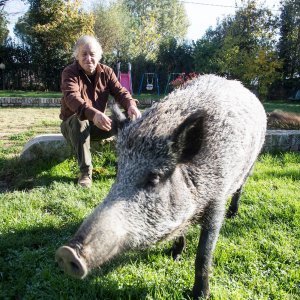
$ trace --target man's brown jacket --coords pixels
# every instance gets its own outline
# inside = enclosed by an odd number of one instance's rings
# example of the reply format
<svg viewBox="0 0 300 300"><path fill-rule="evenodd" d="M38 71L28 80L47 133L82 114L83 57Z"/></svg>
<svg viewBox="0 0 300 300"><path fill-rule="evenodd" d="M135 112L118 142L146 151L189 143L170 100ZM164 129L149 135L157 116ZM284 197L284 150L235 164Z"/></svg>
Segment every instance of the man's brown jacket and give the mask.
<svg viewBox="0 0 300 300"><path fill-rule="evenodd" d="M95 76L91 77L87 76L77 61L76 61L64 69L62 73L62 82L61 87L63 94L61 102L61 107L60 118L65 121L69 117L76 113L81 121L86 119L92 121L97 110L103 112L105 111L109 96L112 95L121 106L126 110L127 110L130 105L136 105L135 101L130 94L119 82L113 70L108 66L98 63Z"/></svg>

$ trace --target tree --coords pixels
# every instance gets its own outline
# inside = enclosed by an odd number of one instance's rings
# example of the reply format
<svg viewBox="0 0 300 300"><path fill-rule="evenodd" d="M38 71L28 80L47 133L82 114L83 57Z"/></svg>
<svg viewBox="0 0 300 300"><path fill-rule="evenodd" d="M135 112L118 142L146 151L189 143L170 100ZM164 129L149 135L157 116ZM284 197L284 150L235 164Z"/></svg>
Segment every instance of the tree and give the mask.
<svg viewBox="0 0 300 300"><path fill-rule="evenodd" d="M281 2L280 31L280 37L278 46L279 52L279 56L283 61L283 75L284 79L292 79L299 78L300 74L300 2L296 0L286 0Z"/></svg>
<svg viewBox="0 0 300 300"><path fill-rule="evenodd" d="M13 41L9 38L4 44L0 46L0 56L5 63L5 80L7 88L20 89L33 89L36 84L31 62L31 55L29 47L23 44L18 44Z"/></svg>
<svg viewBox="0 0 300 300"><path fill-rule="evenodd" d="M7 28L7 21L5 12L3 10L4 5L7 0L2 0L4 1L0 1L0 44L3 44L7 37L9 32Z"/></svg>
<svg viewBox="0 0 300 300"><path fill-rule="evenodd" d="M194 71L194 62L193 53L194 49L193 45L187 42L180 42L174 38L172 39L167 39L161 43L159 47L159 51L156 64L160 73L159 80L160 78L160 86L165 87L169 79L173 80L179 76L179 73L183 73L188 74ZM171 85L165 88L166 91L170 91ZM172 75L175 77L172 77L171 73L177 73Z"/></svg>
<svg viewBox="0 0 300 300"><path fill-rule="evenodd" d="M163 1L157 0L147 0L143 1L135 0L124 0L124 3L127 7L132 18L131 30L129 34L130 38L129 45L129 55L132 57L136 57L140 55L144 56L148 60L155 61L159 50L159 44L170 38L182 40L186 34L188 25L187 17L184 8L183 3L177 0L167 0Z"/></svg>
<svg viewBox="0 0 300 300"><path fill-rule="evenodd" d="M47 89L59 89L60 73L63 68L70 60L73 46L78 37L84 34L93 34L94 19L92 14L86 13L80 9L81 0L28 0L30 6L28 12L22 17L18 21L15 27L15 33L21 40L30 46L32 57L32 63L39 66L39 75Z"/></svg>
<svg viewBox="0 0 300 300"><path fill-rule="evenodd" d="M182 43L178 42L175 38L164 41L162 44L161 42L158 55L158 62L160 65L160 67L165 69L166 73L189 73L194 71L194 64L193 53L194 49L192 44L186 43Z"/></svg>
<svg viewBox="0 0 300 300"><path fill-rule="evenodd" d="M269 9L258 5L256 0L251 0L247 1L243 1L243 7L237 10L234 16L228 16L221 21L217 26L215 30L210 29L205 38L196 45L196 51L203 51L199 53L195 52L195 56L199 58L200 54L206 54L208 58L208 63L204 63L204 70L207 71L207 67L211 67L220 74L225 75L230 78L239 79L248 87L257 91L262 98L265 98L271 85L281 74L277 71L281 68L281 63L277 56L275 47L276 41L276 37L277 21ZM201 67L198 62L196 71L200 71Z"/></svg>
<svg viewBox="0 0 300 300"><path fill-rule="evenodd" d="M108 5L103 1L100 1L94 6L93 11L95 19L94 32L101 44L104 52L104 57L106 62L110 61L127 60L128 58L128 51L129 38L130 26L131 18L127 8L122 2L118 1Z"/></svg>
<svg viewBox="0 0 300 300"><path fill-rule="evenodd" d="M191 47L183 44L183 39L187 31L188 24L186 14L182 3L177 0L147 0L143 1L137 0L124 0L108 1L102 0L94 7L95 21L95 32L103 47L104 51L104 61L112 66L116 61L129 61L132 63L133 85L134 90L138 89L140 80L144 72L152 72L159 73L159 80L161 84L166 80L167 76L168 62L162 60L164 49L168 49L170 41L174 40L176 45L176 54L180 55L177 61L176 68L189 70L192 64ZM179 65L181 61L187 63L184 67Z"/></svg>
<svg viewBox="0 0 300 300"><path fill-rule="evenodd" d="M0 0L0 9L2 9L4 5L5 5L8 0Z"/></svg>
<svg viewBox="0 0 300 300"><path fill-rule="evenodd" d="M218 63L217 57L219 52L222 45L223 36L220 31L214 30L211 26L202 38L196 41L194 47L194 54L193 54L195 65L195 71L198 73L220 73L220 67Z"/></svg>
<svg viewBox="0 0 300 300"><path fill-rule="evenodd" d="M56 1L50 0L44 2L40 7L40 11L48 20L44 23L37 23L34 29L36 33L48 41L49 44L56 46L61 45L64 50L70 52L76 40L83 34L93 34L94 19L92 14L84 13L80 8L81 4L81 0L69 0L65 1L61 0Z"/></svg>

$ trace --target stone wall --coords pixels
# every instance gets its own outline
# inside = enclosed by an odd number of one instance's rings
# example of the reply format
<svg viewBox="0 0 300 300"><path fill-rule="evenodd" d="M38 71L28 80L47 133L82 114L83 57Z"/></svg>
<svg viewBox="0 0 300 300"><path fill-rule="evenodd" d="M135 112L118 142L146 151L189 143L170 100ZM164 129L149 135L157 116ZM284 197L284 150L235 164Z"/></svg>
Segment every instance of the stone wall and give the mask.
<svg viewBox="0 0 300 300"><path fill-rule="evenodd" d="M67 143L62 134L46 134L40 135L32 139L25 145L21 154L21 158L28 161L42 158L47 159L55 157L57 159L63 160L71 155L71 150ZM300 152L300 130L268 130L267 132L264 146L262 150L263 152L282 151L293 151ZM100 146L100 142L95 142L91 145L94 149ZM106 141L111 142L113 138Z"/></svg>
<svg viewBox="0 0 300 300"><path fill-rule="evenodd" d="M300 130L267 130L267 132L263 149L264 152L280 151L282 152L287 151L291 151L300 152Z"/></svg>
<svg viewBox="0 0 300 300"><path fill-rule="evenodd" d="M0 107L60 107L61 102L61 98L37 98L17 97L0 97ZM148 107L152 105L155 101L156 100L150 99L144 99L139 102L139 107L142 108Z"/></svg>
<svg viewBox="0 0 300 300"><path fill-rule="evenodd" d="M60 107L61 98L37 98L17 97L0 97L0 107Z"/></svg>

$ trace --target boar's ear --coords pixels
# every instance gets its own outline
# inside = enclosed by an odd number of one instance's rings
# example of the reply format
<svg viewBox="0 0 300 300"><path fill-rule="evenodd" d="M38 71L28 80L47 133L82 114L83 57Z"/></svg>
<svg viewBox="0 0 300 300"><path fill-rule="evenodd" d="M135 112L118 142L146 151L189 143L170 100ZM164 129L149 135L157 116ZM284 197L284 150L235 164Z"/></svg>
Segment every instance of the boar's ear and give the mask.
<svg viewBox="0 0 300 300"><path fill-rule="evenodd" d="M176 156L177 157L177 161L182 163L187 162L192 160L196 154L200 151L203 140L204 130L203 131L204 125L204 113L201 111L197 111L189 116L176 128L172 137L172 149Z"/></svg>
<svg viewBox="0 0 300 300"><path fill-rule="evenodd" d="M122 129L127 122L129 122L129 119L127 119L124 113L123 114L119 107L116 103L115 101L111 101L110 106L109 106L112 113L112 115L111 117L113 122L112 123L112 130L113 134L117 134L118 130L118 129Z"/></svg>

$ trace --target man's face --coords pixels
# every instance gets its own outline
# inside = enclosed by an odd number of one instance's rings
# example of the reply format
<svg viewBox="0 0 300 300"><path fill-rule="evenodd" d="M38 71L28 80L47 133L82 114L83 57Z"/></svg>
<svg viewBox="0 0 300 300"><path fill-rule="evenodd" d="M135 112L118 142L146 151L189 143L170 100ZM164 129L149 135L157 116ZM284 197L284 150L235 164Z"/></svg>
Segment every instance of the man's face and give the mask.
<svg viewBox="0 0 300 300"><path fill-rule="evenodd" d="M91 75L95 72L97 64L100 58L98 53L97 52L97 46L92 43L88 44L85 44L80 46L77 59L80 65L83 69L87 75Z"/></svg>

